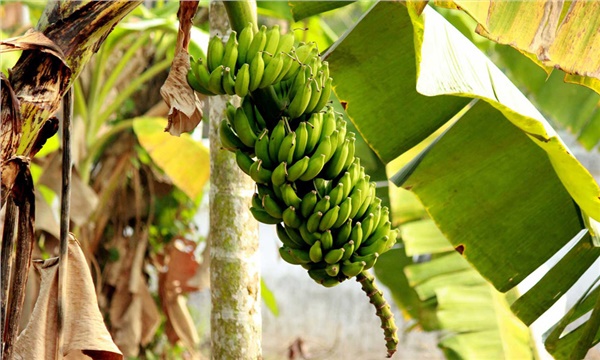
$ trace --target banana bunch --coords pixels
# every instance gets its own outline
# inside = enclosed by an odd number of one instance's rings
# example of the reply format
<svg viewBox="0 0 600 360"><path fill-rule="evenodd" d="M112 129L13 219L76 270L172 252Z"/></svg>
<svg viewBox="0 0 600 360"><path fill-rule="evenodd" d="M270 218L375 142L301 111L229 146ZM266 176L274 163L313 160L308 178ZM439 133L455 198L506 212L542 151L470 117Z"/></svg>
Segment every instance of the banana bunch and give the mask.
<svg viewBox="0 0 600 360"><path fill-rule="evenodd" d="M389 218L389 210L376 195L376 188L355 155L355 134L348 131L345 120L328 105L332 82L327 62L320 59L316 45L312 43L294 46L293 34L280 35L277 25L269 30L263 26L255 35L250 25L241 31L238 42L236 33L232 32L225 44L217 36L210 40L207 59L194 62L188 76L189 83L196 90L205 94L235 94L243 98L241 106L237 108L229 104L219 130L222 147L235 153L237 165L257 183L250 210L256 219L263 223L276 225L277 234L283 245L279 249L282 259L289 263L304 267L312 279L323 286L331 287L356 276L376 307L386 336L389 357L393 353L398 342L395 326L387 304L366 271L374 265L380 255L391 248L396 242L398 231L392 228Z"/></svg>
<svg viewBox="0 0 600 360"><path fill-rule="evenodd" d="M270 29L263 25L255 35L250 24L238 35L233 30L225 44L217 35L210 40L206 59L192 60L190 70L187 76L190 86L195 90L206 95L237 95L243 98L252 92L258 92L272 104L271 108L279 116L283 115L292 118L297 118L304 114L308 114L320 111L330 98L332 80L329 76L329 69L327 61L321 61L316 44L312 42L294 47L294 33L281 35L277 25Z"/></svg>

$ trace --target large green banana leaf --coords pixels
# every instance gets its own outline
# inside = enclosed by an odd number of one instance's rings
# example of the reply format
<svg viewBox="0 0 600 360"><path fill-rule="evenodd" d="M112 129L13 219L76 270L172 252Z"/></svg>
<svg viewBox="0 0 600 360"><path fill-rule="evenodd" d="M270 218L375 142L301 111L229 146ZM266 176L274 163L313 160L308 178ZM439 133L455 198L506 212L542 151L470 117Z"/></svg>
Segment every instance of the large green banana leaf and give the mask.
<svg viewBox="0 0 600 360"><path fill-rule="evenodd" d="M506 77L471 43L428 6L420 17L411 8L395 2L380 2L369 11L356 26L337 42L326 55L330 65L337 97L347 103L347 111L359 131L384 162L389 162L413 147L444 126L444 131L407 164L393 180L416 194L444 236L456 247L461 247L464 257L501 292L512 289L555 254L583 229L588 218L600 219L600 190L590 174L573 156L543 117ZM569 289L600 254L600 250L591 245L591 236L587 233L565 257L512 306L528 325L553 304ZM558 354L571 344L564 336L548 347ZM582 338L594 338L584 346L599 341L593 337L597 329L579 328ZM589 311L595 303L583 302ZM470 104L472 99L482 99Z"/></svg>
<svg viewBox="0 0 600 360"><path fill-rule="evenodd" d="M435 225L431 219L422 218L402 223L401 228L402 248L394 249L382 255L375 267L377 278L390 288L395 300L426 330L439 329L445 332L438 344L448 359L530 359L534 357L530 344L532 343L527 327L512 314L504 295L497 291L456 252ZM398 218L410 219L412 214L425 212L421 205L412 202L413 208L406 207L393 213L395 224ZM400 201L405 202L412 194L402 189L391 190L393 204ZM414 258L421 255L431 255L431 260L415 262Z"/></svg>

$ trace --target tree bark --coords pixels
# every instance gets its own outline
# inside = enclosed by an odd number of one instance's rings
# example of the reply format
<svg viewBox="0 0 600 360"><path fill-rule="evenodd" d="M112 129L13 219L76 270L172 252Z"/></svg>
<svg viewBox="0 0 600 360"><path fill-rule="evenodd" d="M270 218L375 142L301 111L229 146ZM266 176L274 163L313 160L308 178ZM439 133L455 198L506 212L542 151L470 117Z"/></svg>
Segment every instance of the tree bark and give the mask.
<svg viewBox="0 0 600 360"><path fill-rule="evenodd" d="M222 96L210 97L210 160L211 165L210 190L210 243L211 299L212 303L211 322L212 359L261 359L261 332L260 290L258 225L249 211L254 185L253 181L239 169L232 153L221 148L219 136L219 123L225 116L226 102L232 100L239 106L240 99L236 97ZM229 31L229 22L222 1L210 1L210 21L211 35L217 34L221 36Z"/></svg>

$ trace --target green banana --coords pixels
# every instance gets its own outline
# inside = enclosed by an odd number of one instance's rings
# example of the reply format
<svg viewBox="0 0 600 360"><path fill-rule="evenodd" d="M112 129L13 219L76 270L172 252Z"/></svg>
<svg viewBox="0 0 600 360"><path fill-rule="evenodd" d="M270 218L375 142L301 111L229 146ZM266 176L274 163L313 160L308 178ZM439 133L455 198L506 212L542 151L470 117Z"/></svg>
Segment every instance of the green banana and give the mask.
<svg viewBox="0 0 600 360"><path fill-rule="evenodd" d="M279 238L285 246L296 249L300 249L304 248L305 245L303 241L299 243L289 236L284 226L280 223L276 224L276 232Z"/></svg>
<svg viewBox="0 0 600 360"><path fill-rule="evenodd" d="M273 217L278 219L282 219L283 215L283 208L278 203L275 199L268 195L267 195L262 198L263 203L263 207L267 213Z"/></svg>
<svg viewBox="0 0 600 360"><path fill-rule="evenodd" d="M334 236L334 246L336 247L340 247L350 240L350 235L353 227L351 219L342 224L343 225L338 228L335 238Z"/></svg>
<svg viewBox="0 0 600 360"><path fill-rule="evenodd" d="M320 172L323 168L325 164L326 154L320 154L317 156L313 155L310 159L308 166L306 170L298 179L304 181L309 181L315 178Z"/></svg>
<svg viewBox="0 0 600 360"><path fill-rule="evenodd" d="M313 211L316 212L320 212L324 214L326 212L330 209L331 205L330 196L326 195L318 201Z"/></svg>
<svg viewBox="0 0 600 360"><path fill-rule="evenodd" d="M363 241L363 245L367 246L371 244L376 240L390 234L391 226L391 222L388 220L386 220L385 223L380 226Z"/></svg>
<svg viewBox="0 0 600 360"><path fill-rule="evenodd" d="M301 90L296 93L287 109L287 112L290 118L294 119L300 117L304 113L309 102L311 97L312 92L312 88L310 82L312 81L308 81L307 83L303 85Z"/></svg>
<svg viewBox="0 0 600 360"><path fill-rule="evenodd" d="M320 239L323 250L328 250L332 248L333 246L334 241L333 236L330 230L328 230L323 232Z"/></svg>
<svg viewBox="0 0 600 360"><path fill-rule="evenodd" d="M363 235L362 226L361 222L356 222L352 228L349 238L355 242L355 248L358 249L361 245L363 239Z"/></svg>
<svg viewBox="0 0 600 360"><path fill-rule="evenodd" d="M349 241L343 245L343 249L345 250L344 254L341 260L342 261L348 260L351 257L355 250L355 244L353 240L351 240Z"/></svg>
<svg viewBox="0 0 600 360"><path fill-rule="evenodd" d="M350 278L355 276L362 272L366 265L366 262L362 261L357 261L353 262L349 260L346 260L342 262L341 268L341 272L346 276Z"/></svg>
<svg viewBox="0 0 600 360"><path fill-rule="evenodd" d="M338 274L340 269L340 265L336 263L337 264L330 264L325 267L325 270L329 276L334 277L336 277Z"/></svg>
<svg viewBox="0 0 600 360"><path fill-rule="evenodd" d="M250 176L256 183L263 184L267 185L271 181L272 171L269 170L262 166L262 160L258 159L260 160L255 161L253 165L251 166L250 171Z"/></svg>
<svg viewBox="0 0 600 360"><path fill-rule="evenodd" d="M308 113L312 113L320 110L320 108L316 108L317 104L319 101L321 93L321 86L316 78L310 82L311 88L311 95L306 107L305 112Z"/></svg>
<svg viewBox="0 0 600 360"><path fill-rule="evenodd" d="M315 106L315 109L321 109L326 106L331 96L332 84L333 79L330 76L325 82L325 84L322 89L320 93L320 96L319 100Z"/></svg>
<svg viewBox="0 0 600 360"><path fill-rule="evenodd" d="M298 249L294 249L286 246L282 246L280 249L280 254L285 253L287 253L286 257L291 260L292 259L297 262L295 263L297 264L307 264L311 262L309 257L308 255L308 251ZM285 258L283 259L287 261Z"/></svg>
<svg viewBox="0 0 600 360"><path fill-rule="evenodd" d="M230 151L235 151L239 149L243 149L246 147L243 143L239 138L234 132L229 123L226 119L223 119L220 124L219 133L222 146L226 149Z"/></svg>
<svg viewBox="0 0 600 360"><path fill-rule="evenodd" d="M259 84L258 88L262 89L273 84L275 80L279 75L283 68L284 62L283 58L281 53L274 56L268 63L265 67L264 73L260 83Z"/></svg>
<svg viewBox="0 0 600 360"><path fill-rule="evenodd" d="M266 41L263 52L263 57L266 63L270 62L266 58L270 56L272 57L276 52L279 44L280 38L280 33L278 24L274 26L266 32Z"/></svg>
<svg viewBox="0 0 600 360"><path fill-rule="evenodd" d="M240 107L235 111L234 122L234 129L240 139L244 144L250 148L254 148L257 138L257 137L253 130L248 118L244 110Z"/></svg>
<svg viewBox="0 0 600 360"><path fill-rule="evenodd" d="M278 153L282 142L286 135L286 124L285 120L280 120L274 128L273 128L269 142L269 156L273 162L277 162L278 158Z"/></svg>
<svg viewBox="0 0 600 360"><path fill-rule="evenodd" d="M295 35L291 32L283 35L280 35L278 46L276 50L276 52L278 52L289 53L293 48L295 40Z"/></svg>
<svg viewBox="0 0 600 360"><path fill-rule="evenodd" d="M326 137L322 139L315 150L314 154L310 157L317 157L321 155L325 155L325 162L329 160L330 156L333 152L331 137L330 136L326 136Z"/></svg>
<svg viewBox="0 0 600 360"><path fill-rule="evenodd" d="M285 230L288 235L295 243L300 244L305 248L306 244L299 231L299 230L289 227L285 227Z"/></svg>
<svg viewBox="0 0 600 360"><path fill-rule="evenodd" d="M296 208L292 206L290 206L284 210L282 215L284 223L287 227L296 229L300 228L301 224L302 224L302 220L298 215L296 212Z"/></svg>
<svg viewBox="0 0 600 360"><path fill-rule="evenodd" d="M263 164L266 168L271 169L273 168L273 163L270 158L269 153L269 131L265 128L260 135L259 135L255 144L255 151L257 158L263 161Z"/></svg>
<svg viewBox="0 0 600 360"><path fill-rule="evenodd" d="M313 245L315 241L319 240L320 238L319 234L312 232L309 231L307 226L307 222L306 221L301 224L299 231L303 239L309 246Z"/></svg>
<svg viewBox="0 0 600 360"><path fill-rule="evenodd" d="M345 252L345 248L340 248L338 249L332 249L327 252L324 256L324 261L328 264L334 264L339 262L342 258Z"/></svg>
<svg viewBox="0 0 600 360"><path fill-rule="evenodd" d="M290 167L288 171L287 179L289 182L293 182L300 178L306 171L308 168L310 162L310 158L306 155L305 157L299 160L291 166Z"/></svg>
<svg viewBox="0 0 600 360"><path fill-rule="evenodd" d="M193 63L192 65L192 69L190 69L187 74L187 79L188 83L193 90L208 96L212 96L216 94L213 93L202 85L200 83L197 76L195 74L193 70L191 70L195 67Z"/></svg>
<svg viewBox="0 0 600 360"><path fill-rule="evenodd" d="M279 252L282 259L288 263L294 265L301 265L306 264L306 263L299 260L291 254L291 252L287 250L292 248L285 246L283 246L279 248Z"/></svg>
<svg viewBox="0 0 600 360"><path fill-rule="evenodd" d="M366 212L369 206L372 199L373 199L373 195L374 191L369 191L369 192L366 196L361 206L355 216L356 219L362 219Z"/></svg>
<svg viewBox="0 0 600 360"><path fill-rule="evenodd" d="M279 162L284 162L288 161L291 153L293 159L293 154L296 142L296 132L289 132L285 137L281 143L278 151L277 160Z"/></svg>
<svg viewBox="0 0 600 360"><path fill-rule="evenodd" d="M296 56L298 61L302 64L303 64L309 59L317 55L318 51L316 43L313 41L308 43L300 45L300 46L296 48Z"/></svg>
<svg viewBox="0 0 600 360"><path fill-rule="evenodd" d="M265 65L262 56L255 56L250 65L250 75L249 90L252 91L256 90L261 82L264 75L265 69Z"/></svg>
<svg viewBox="0 0 600 360"><path fill-rule="evenodd" d="M258 193L254 193L251 200L251 206L256 208L257 209L265 210L263 209L262 208L262 198Z"/></svg>
<svg viewBox="0 0 600 360"><path fill-rule="evenodd" d="M254 218L258 221L262 223L274 225L282 221L279 219L275 218L268 214L265 210L253 207L251 207L250 210Z"/></svg>
<svg viewBox="0 0 600 360"><path fill-rule="evenodd" d="M309 252L309 256L312 262L316 263L320 262L323 258L322 248L321 245L321 241L317 240L310 248Z"/></svg>
<svg viewBox="0 0 600 360"><path fill-rule="evenodd" d="M310 233L314 233L318 230L319 224L323 216L323 212L315 212L309 217L306 223L307 227L307 229Z"/></svg>
<svg viewBox="0 0 600 360"><path fill-rule="evenodd" d="M306 147L305 152L307 154L311 154L315 148L319 141L321 137L322 128L323 124L323 113L316 113L311 115L310 119L308 120L307 125L308 138Z"/></svg>
<svg viewBox="0 0 600 360"><path fill-rule="evenodd" d="M248 24L240 33L238 44L238 57L237 61L238 67L242 67L245 63L249 63L249 61L246 61L250 45L252 42L254 35L251 24Z"/></svg>
<svg viewBox="0 0 600 360"><path fill-rule="evenodd" d="M366 270L372 267L378 259L379 255L378 253L373 253L366 255L362 256L355 253L351 256L350 260L353 262L365 262L364 269L362 270Z"/></svg>
<svg viewBox="0 0 600 360"><path fill-rule="evenodd" d="M250 64L243 64L237 73L234 85L235 94L241 97L247 96L249 92L250 74L249 70Z"/></svg>
<svg viewBox="0 0 600 360"><path fill-rule="evenodd" d="M293 184L288 183L282 186L282 195L284 203L288 206L292 206L296 208L296 209L300 209L301 207L302 200L297 194L295 190L292 185Z"/></svg>
<svg viewBox="0 0 600 360"><path fill-rule="evenodd" d="M317 191L313 190L309 192L302 198L301 207L300 206L301 211L301 215L305 218L308 218L314 211L317 201Z"/></svg>
<svg viewBox="0 0 600 360"><path fill-rule="evenodd" d="M333 179L337 177L342 171L348 156L349 150L350 140L346 139L344 143L336 150L331 160L327 162L327 164L321 173L321 175L326 179Z"/></svg>
<svg viewBox="0 0 600 360"><path fill-rule="evenodd" d="M305 152L308 139L308 131L306 122L301 122L298 127L295 131L297 135L296 138L296 145L293 157L294 161L298 161L300 159L305 156Z"/></svg>
<svg viewBox="0 0 600 360"><path fill-rule="evenodd" d="M258 57L262 58L261 54L266 44L266 34L267 28L263 25L259 30L254 36L246 54L246 59L244 60L248 63L251 63ZM263 62L264 65L264 61Z"/></svg>
<svg viewBox="0 0 600 360"><path fill-rule="evenodd" d="M222 81L224 70L224 69L223 65L220 65L211 72L208 82L208 89L212 92L216 94L222 95L226 93L225 92L222 85Z"/></svg>
<svg viewBox="0 0 600 360"><path fill-rule="evenodd" d="M324 231L332 228L333 224L336 222L339 215L340 206L336 205L329 210L324 214L322 219L319 225L319 231Z"/></svg>
<svg viewBox="0 0 600 360"><path fill-rule="evenodd" d="M237 33L234 31L232 31L229 36L227 43L225 44L224 53L221 63L227 68L228 67L230 68L233 74L235 74L236 66L238 58L238 48Z"/></svg>
<svg viewBox="0 0 600 360"><path fill-rule="evenodd" d="M357 251L359 255L363 256L374 253L381 253L388 249L386 249L386 245L389 239L390 239L387 235L374 241L371 244L367 246L361 245L359 249Z"/></svg>
<svg viewBox="0 0 600 360"><path fill-rule="evenodd" d="M311 262L308 250L304 250L289 248L287 249L286 249L291 255L303 263L309 263Z"/></svg>
<svg viewBox="0 0 600 360"><path fill-rule="evenodd" d="M337 220L335 222L332 227L332 228L336 229L340 227L345 223L348 221L352 207L352 203L351 198L347 197L339 206L340 207Z"/></svg>
<svg viewBox="0 0 600 360"><path fill-rule="evenodd" d="M349 171L345 171L338 183L338 187L341 183L342 187L342 199L344 199L348 198L353 188L352 180L351 178L351 174Z"/></svg>
<svg viewBox="0 0 600 360"><path fill-rule="evenodd" d="M283 185L286 181L287 175L288 175L287 168L287 163L283 162L282 162L273 170L272 174L271 179L272 184L276 187L279 187Z"/></svg>
<svg viewBox="0 0 600 360"><path fill-rule="evenodd" d="M329 192L329 194L332 206L333 205L338 205L342 202L344 193L344 183L340 182Z"/></svg>
<svg viewBox="0 0 600 360"><path fill-rule="evenodd" d="M363 231L363 236L366 240L371 233L374 228L375 216L372 212L363 218L361 222Z"/></svg>
<svg viewBox="0 0 600 360"><path fill-rule="evenodd" d="M282 55L282 66L281 70L278 75L273 82L273 84L282 85L282 80L289 72L292 66L295 62L295 60L291 55L286 52L282 52L278 51L279 52L277 53Z"/></svg>
<svg viewBox="0 0 600 360"><path fill-rule="evenodd" d="M327 136L331 136L336 129L337 125L336 124L335 114L333 112L333 108L329 107L328 107L322 118L323 122L320 137L320 141L323 141Z"/></svg>
<svg viewBox="0 0 600 360"><path fill-rule="evenodd" d="M222 40L218 36L214 36L214 37L210 39L208 46L207 59L208 71L213 72L217 67L221 66L225 49Z"/></svg>
<svg viewBox="0 0 600 360"><path fill-rule="evenodd" d="M248 175L250 175L250 169L254 161L247 153L238 149L235 153L236 159L236 161L241 170Z"/></svg>

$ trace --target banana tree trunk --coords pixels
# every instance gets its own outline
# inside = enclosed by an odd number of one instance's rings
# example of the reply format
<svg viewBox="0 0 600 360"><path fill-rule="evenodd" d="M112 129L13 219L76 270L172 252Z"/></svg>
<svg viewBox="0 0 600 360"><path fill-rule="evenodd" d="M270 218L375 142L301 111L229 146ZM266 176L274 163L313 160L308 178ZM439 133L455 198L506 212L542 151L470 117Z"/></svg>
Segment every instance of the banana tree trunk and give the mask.
<svg viewBox="0 0 600 360"><path fill-rule="evenodd" d="M210 186L210 243L211 299L212 303L211 322L211 343L213 359L261 359L261 325L258 225L249 211L249 207L254 188L253 181L239 169L233 154L221 148L219 136L219 123L224 118L227 101L235 101L234 105L239 106L239 98L226 96L210 97L210 161L211 165ZM219 1L210 1L210 21L211 35L223 35L229 31L229 21L223 3Z"/></svg>

